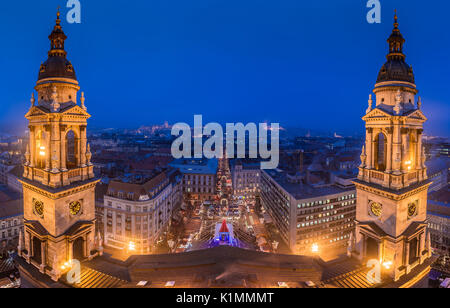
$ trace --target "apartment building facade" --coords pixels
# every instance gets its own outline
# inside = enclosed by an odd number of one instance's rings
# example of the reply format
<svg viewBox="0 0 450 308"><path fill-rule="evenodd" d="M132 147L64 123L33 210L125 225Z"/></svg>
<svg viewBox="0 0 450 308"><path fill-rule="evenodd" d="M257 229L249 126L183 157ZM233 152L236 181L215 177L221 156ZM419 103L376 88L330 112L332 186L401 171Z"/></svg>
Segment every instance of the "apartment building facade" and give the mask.
<svg viewBox="0 0 450 308"><path fill-rule="evenodd" d="M154 248L155 242L159 239L170 224L173 211L175 207L179 205L180 199L181 178L174 176L171 171L166 170L148 177L131 180L114 180L109 183L107 193L104 197L104 244L113 248L131 251L134 253L143 254L151 252Z"/></svg>
<svg viewBox="0 0 450 308"><path fill-rule="evenodd" d="M293 253L301 255L311 255L318 254L322 257L326 258L345 253L347 246L355 227L354 222L356 214L356 190L352 187L344 188L333 184L318 186L313 186L291 178L285 172L278 170L262 170L261 175L260 195L262 205L266 212L270 215L282 238Z"/></svg>

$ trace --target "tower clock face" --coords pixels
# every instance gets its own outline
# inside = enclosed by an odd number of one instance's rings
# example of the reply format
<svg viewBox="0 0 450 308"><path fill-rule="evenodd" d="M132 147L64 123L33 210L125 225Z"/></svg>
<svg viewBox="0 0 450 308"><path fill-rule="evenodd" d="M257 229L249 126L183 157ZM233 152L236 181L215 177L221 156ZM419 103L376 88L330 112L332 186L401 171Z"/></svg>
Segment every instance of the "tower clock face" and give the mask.
<svg viewBox="0 0 450 308"><path fill-rule="evenodd" d="M417 213L417 203L415 202L408 204L408 216L409 218L414 217Z"/></svg>
<svg viewBox="0 0 450 308"><path fill-rule="evenodd" d="M79 201L74 201L69 204L69 208L71 215L75 215L79 214L79 213L81 209L81 202Z"/></svg>
<svg viewBox="0 0 450 308"><path fill-rule="evenodd" d="M43 202L36 199L33 199L32 204L33 202L33 207L35 214L42 217L44 213L44 204Z"/></svg>
<svg viewBox="0 0 450 308"><path fill-rule="evenodd" d="M373 216L377 217L381 217L382 211L382 205L380 203L376 202L372 202L370 205L370 212Z"/></svg>

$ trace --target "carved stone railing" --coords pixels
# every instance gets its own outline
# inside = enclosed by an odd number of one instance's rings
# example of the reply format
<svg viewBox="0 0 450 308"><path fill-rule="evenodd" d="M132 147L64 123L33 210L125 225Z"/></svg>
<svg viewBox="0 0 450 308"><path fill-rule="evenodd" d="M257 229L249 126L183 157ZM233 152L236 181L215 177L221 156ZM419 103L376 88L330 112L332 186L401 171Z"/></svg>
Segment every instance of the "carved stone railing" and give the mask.
<svg viewBox="0 0 450 308"><path fill-rule="evenodd" d="M383 172L375 171L376 170L371 170L370 173L370 182L371 182L382 185L384 183L385 175Z"/></svg>

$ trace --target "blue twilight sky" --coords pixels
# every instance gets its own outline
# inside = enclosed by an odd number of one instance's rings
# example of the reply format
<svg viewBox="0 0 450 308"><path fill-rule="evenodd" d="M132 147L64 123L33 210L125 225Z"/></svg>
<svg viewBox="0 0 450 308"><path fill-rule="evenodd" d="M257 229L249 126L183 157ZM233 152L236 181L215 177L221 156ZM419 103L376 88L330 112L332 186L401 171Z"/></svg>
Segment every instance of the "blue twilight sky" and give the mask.
<svg viewBox="0 0 450 308"><path fill-rule="evenodd" d="M405 50L407 62L413 66L425 113L430 118L425 131L429 134L449 136L450 130L448 123L450 90L450 42L448 13L450 9L450 1L382 0L382 24L367 24L366 0L316 1L284 0L141 0L118 1L81 0L82 8L82 24L68 24L64 19L63 28L67 35L66 50L75 68L80 85L85 92L88 111L93 115L89 125L97 127L133 127L164 122L193 122L193 114L203 114L204 122L278 122L282 125L333 131L343 135L363 132L361 117L367 107L367 100L387 52L386 40L392 29L394 8L398 9L400 29L406 40ZM46 60L49 43L47 37L53 28L57 6L61 5L64 18L67 11L66 0L20 1L2 1L0 8L0 33L2 40L0 51L0 87L2 97L0 103L0 130L24 127L23 116L29 107L29 98L36 81L40 63Z"/></svg>

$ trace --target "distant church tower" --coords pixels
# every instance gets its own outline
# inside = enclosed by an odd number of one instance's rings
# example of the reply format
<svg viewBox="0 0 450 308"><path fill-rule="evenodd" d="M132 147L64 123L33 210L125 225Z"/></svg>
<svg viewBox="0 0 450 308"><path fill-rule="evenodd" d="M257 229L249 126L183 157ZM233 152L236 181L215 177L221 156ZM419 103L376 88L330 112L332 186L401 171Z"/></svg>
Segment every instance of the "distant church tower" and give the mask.
<svg viewBox="0 0 450 308"><path fill-rule="evenodd" d="M56 281L73 258L81 261L92 258L94 254L95 210L94 192L97 181L94 176L90 150L86 135L87 120L90 116L85 109L83 92L80 98L80 105L77 105L77 94L80 89L72 64L67 60L64 45L66 38L61 26L60 13L58 12L55 26L49 37L51 45L47 61L40 66L38 80L36 84L37 102L33 93L31 100L31 108L25 116L29 123L29 142L25 156L24 172L22 177L24 208L24 235L20 238L19 255Z"/></svg>
<svg viewBox="0 0 450 308"><path fill-rule="evenodd" d="M395 16L394 30L388 39L389 47L387 61L381 68L373 91L376 96L375 107L370 95L368 109L363 119L366 124L366 139L361 156L358 179L355 181L357 193L356 233L355 254L362 262L372 259L380 260L383 271L395 280L408 273L431 256L430 243L427 234L426 210L427 206L427 191L430 183L427 179L424 148L422 144L423 124L427 119L422 112L420 96L415 104L415 95L419 92L416 88L412 67L406 63L403 51L404 40L398 28L397 16Z"/></svg>

